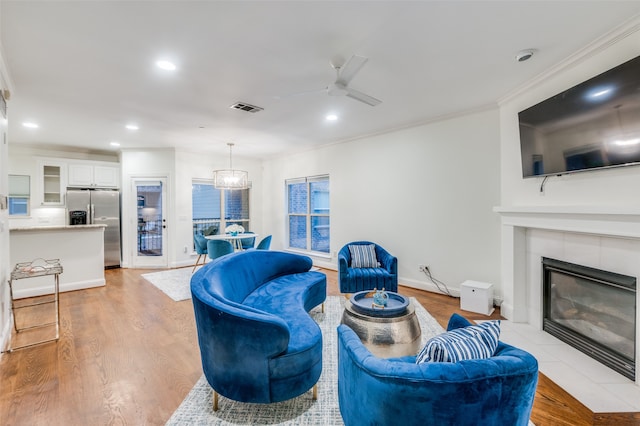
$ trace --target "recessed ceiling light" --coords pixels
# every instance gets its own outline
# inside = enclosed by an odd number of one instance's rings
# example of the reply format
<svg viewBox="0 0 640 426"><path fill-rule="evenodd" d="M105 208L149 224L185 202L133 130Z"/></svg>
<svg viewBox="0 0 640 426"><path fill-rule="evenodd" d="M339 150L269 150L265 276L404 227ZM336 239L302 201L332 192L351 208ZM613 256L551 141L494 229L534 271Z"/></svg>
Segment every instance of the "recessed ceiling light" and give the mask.
<svg viewBox="0 0 640 426"><path fill-rule="evenodd" d="M29 122L23 122L22 125L27 128L33 128L31 129L39 128L39 125L37 123Z"/></svg>
<svg viewBox="0 0 640 426"><path fill-rule="evenodd" d="M173 63L169 61L164 60L160 60L156 62L156 66L164 70L172 71L176 70L176 65Z"/></svg>
<svg viewBox="0 0 640 426"><path fill-rule="evenodd" d="M523 50L517 53L516 58L517 62L523 62L530 59L534 54L534 52L531 48L527 50Z"/></svg>
<svg viewBox="0 0 640 426"><path fill-rule="evenodd" d="M115 147L119 147L120 145L120 143L115 141L111 141L113 142L110 142L110 145Z"/></svg>
<svg viewBox="0 0 640 426"><path fill-rule="evenodd" d="M127 124L125 127L130 130L138 130L139 128L139 126L135 124Z"/></svg>
<svg viewBox="0 0 640 426"><path fill-rule="evenodd" d="M326 116L326 120L329 121L336 121L338 118L338 116L334 114L330 114Z"/></svg>

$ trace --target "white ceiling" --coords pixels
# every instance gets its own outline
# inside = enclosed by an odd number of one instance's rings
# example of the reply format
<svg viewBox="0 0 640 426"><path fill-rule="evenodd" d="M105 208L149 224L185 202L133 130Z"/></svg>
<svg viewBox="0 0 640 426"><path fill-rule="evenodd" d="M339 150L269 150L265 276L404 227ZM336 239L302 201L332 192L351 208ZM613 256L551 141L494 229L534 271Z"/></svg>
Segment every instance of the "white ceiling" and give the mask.
<svg viewBox="0 0 640 426"><path fill-rule="evenodd" d="M12 96L9 105L9 139L11 144L56 145L81 149L112 150L108 142L119 141L122 149L169 147L217 153L227 152L226 142L236 142L234 154L261 158L376 133L490 105L640 12L640 1L178 1L2 1L0 7L3 54L12 82ZM337 55L348 59L353 53L370 58L350 86L382 100L375 108L349 98L317 93L286 97L293 93L321 89L334 81L335 73L328 62ZM264 111L253 114L228 108L238 100L262 107ZM178 68L173 74L159 69L153 63L162 57L174 61ZM516 52L528 48L538 50L528 62L515 62ZM331 111L341 116L337 122L328 122L323 118ZM37 121L39 129L25 129L21 122ZM141 129L130 132L124 126L134 121Z"/></svg>

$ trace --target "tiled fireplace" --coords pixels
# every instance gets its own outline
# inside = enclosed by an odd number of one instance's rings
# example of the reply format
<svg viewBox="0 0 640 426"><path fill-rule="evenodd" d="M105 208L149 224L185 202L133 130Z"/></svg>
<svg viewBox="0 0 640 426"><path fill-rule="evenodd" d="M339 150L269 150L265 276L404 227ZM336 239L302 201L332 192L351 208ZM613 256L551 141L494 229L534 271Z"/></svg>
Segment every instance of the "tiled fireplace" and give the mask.
<svg viewBox="0 0 640 426"><path fill-rule="evenodd" d="M543 277L543 330L628 378L635 381L636 317L636 278L629 276L545 257L542 259Z"/></svg>
<svg viewBox="0 0 640 426"><path fill-rule="evenodd" d="M588 407L595 412L611 412L640 411L640 374L636 374L635 381L630 380L543 331L543 277L542 258L550 258L625 275L640 279L640 208L614 209L576 206L564 207L537 207L499 207L494 209L502 217L502 279L503 301L501 308L502 315L510 320L503 328L504 340L523 347L537 356L542 372ZM640 327L636 327L636 354L640 353ZM636 306L640 308L640 293L636 292ZM636 325L640 315L636 309ZM639 358L636 357L636 372Z"/></svg>

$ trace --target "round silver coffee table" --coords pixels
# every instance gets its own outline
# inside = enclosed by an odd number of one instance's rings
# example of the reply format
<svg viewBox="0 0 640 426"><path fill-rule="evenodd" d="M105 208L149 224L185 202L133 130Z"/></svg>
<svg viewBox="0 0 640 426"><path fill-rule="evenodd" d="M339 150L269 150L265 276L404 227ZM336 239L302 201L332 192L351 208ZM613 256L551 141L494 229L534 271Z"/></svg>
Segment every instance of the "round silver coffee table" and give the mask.
<svg viewBox="0 0 640 426"><path fill-rule="evenodd" d="M346 300L341 322L351 328L359 336L365 347L377 357L385 358L416 355L421 348L421 331L418 319L412 302L409 303L403 314L390 317L376 316L375 313L365 314L354 310L351 302Z"/></svg>

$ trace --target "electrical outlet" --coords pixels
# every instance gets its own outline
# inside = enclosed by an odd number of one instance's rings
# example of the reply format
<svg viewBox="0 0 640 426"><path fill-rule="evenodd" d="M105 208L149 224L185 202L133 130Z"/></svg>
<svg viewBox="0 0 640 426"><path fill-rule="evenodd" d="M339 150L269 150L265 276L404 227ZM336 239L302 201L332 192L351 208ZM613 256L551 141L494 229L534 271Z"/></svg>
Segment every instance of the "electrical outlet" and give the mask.
<svg viewBox="0 0 640 426"><path fill-rule="evenodd" d="M426 272L428 270L428 266L424 265L425 264L421 264L419 265L418 266L418 270L421 272Z"/></svg>
<svg viewBox="0 0 640 426"><path fill-rule="evenodd" d="M184 253L188 253L188 246L185 245L184 248Z"/></svg>

